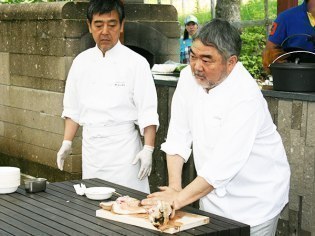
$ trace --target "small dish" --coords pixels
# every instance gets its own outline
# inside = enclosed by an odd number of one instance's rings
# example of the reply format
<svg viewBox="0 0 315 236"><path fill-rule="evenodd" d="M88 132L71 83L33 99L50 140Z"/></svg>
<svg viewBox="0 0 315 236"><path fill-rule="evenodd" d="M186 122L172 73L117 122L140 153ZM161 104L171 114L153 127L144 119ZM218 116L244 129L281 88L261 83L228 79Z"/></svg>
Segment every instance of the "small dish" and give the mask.
<svg viewBox="0 0 315 236"><path fill-rule="evenodd" d="M25 190L30 193L34 193L47 190L46 189L46 185L47 179L43 178L36 178L32 179L28 179L24 181L25 185Z"/></svg>
<svg viewBox="0 0 315 236"><path fill-rule="evenodd" d="M85 190L85 194L87 198L94 200L104 200L110 198L115 191L115 189L114 188L106 187L90 187Z"/></svg>

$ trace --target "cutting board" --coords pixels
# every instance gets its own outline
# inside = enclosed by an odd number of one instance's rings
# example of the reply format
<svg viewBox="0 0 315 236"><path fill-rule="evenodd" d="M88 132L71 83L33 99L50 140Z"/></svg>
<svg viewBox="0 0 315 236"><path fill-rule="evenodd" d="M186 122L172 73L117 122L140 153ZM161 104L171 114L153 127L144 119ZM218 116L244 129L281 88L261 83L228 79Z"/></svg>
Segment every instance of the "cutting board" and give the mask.
<svg viewBox="0 0 315 236"><path fill-rule="evenodd" d="M162 232L173 234L177 232L182 231L199 226L209 223L209 217L195 214L189 213L182 211L176 211L175 217L168 223L169 227ZM96 210L96 216L99 217L115 221L124 223L141 227L153 230L160 231L160 230L153 226L150 222L147 214L120 215L103 209L98 209L100 210Z"/></svg>

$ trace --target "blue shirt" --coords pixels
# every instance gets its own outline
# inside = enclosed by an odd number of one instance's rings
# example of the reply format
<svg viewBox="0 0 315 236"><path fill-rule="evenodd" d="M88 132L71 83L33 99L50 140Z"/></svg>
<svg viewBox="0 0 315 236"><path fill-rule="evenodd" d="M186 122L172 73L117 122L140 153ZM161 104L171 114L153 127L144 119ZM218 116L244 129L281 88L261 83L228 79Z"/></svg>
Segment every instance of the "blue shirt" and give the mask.
<svg viewBox="0 0 315 236"><path fill-rule="evenodd" d="M187 64L189 64L189 54L190 48L192 44L192 39L190 38L185 39L185 41L182 37L180 40L180 63Z"/></svg>
<svg viewBox="0 0 315 236"><path fill-rule="evenodd" d="M300 48L308 51L315 52L315 43L311 42L306 35L295 35L298 34L307 34L315 37L315 28L311 26L307 13L307 5L305 1L301 5L289 9L279 14L273 24L269 37L269 41L270 41L278 45L282 44L284 40L286 40L283 45L284 49L292 47ZM287 39L290 35L291 37Z"/></svg>

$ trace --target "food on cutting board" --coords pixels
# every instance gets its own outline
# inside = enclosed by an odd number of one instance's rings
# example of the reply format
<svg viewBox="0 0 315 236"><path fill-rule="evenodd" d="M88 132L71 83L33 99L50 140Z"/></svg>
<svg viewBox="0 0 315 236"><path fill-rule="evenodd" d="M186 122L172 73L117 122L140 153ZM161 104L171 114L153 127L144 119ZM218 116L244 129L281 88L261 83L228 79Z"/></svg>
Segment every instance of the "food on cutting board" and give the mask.
<svg viewBox="0 0 315 236"><path fill-rule="evenodd" d="M167 225L169 221L172 210L171 206L168 202L162 201L157 201L157 204L149 208L145 207L141 205L140 200L126 196L123 196L116 199L116 201L105 202L101 202L100 205L102 209L110 211L116 214L124 215L137 214L148 214L148 218L151 223L157 228L162 230L167 228Z"/></svg>
<svg viewBox="0 0 315 236"><path fill-rule="evenodd" d="M141 201L136 199L128 196L121 196L123 197L118 197L116 201L106 202L101 202L100 205L103 209L112 211L114 213L123 215L136 214L147 213L147 210L143 207L141 207L140 202Z"/></svg>
<svg viewBox="0 0 315 236"><path fill-rule="evenodd" d="M154 206L148 210L149 215L149 219L152 224L159 229L163 230L167 225L169 221L172 210L171 206L168 202L162 201L157 201L157 205Z"/></svg>

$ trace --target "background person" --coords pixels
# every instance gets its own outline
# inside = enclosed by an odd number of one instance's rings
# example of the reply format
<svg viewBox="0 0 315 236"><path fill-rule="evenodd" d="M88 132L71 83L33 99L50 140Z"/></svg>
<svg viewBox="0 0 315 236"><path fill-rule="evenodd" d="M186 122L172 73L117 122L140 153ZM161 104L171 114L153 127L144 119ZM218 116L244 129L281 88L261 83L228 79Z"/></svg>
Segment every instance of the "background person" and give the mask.
<svg viewBox="0 0 315 236"><path fill-rule="evenodd" d="M283 54L291 48L298 49L307 50L305 51L315 52L315 0L305 0L302 4L296 7L291 8L279 14L275 21L274 21L267 41L266 46L263 52L263 65L265 70L269 72L268 66L279 56ZM282 62L286 61L286 57L282 57L276 62ZM285 41L283 47L280 45ZM306 36L308 35L313 37Z"/></svg>
<svg viewBox="0 0 315 236"><path fill-rule="evenodd" d="M183 36L180 40L180 63L187 64L189 64L189 52L192 42L192 36L197 32L198 28L198 21L196 17L192 15L188 15L184 20L185 28Z"/></svg>
<svg viewBox="0 0 315 236"><path fill-rule="evenodd" d="M266 102L256 82L238 59L241 51L241 39L237 29L224 20L215 19L201 28L193 39L193 43L191 48L190 63L181 73L172 102L172 113L166 142L162 144L161 149L167 153L167 160L169 183L169 187L160 187L161 191L148 195L147 199L142 200L142 204L149 205L159 199L172 203L175 210L179 209L199 199L200 209L251 225L251 236L271 235L275 234L278 219L281 211L288 201L290 170L281 138L274 125ZM189 158L192 146L197 176L189 185L182 189L181 177L183 165Z"/></svg>
<svg viewBox="0 0 315 236"><path fill-rule="evenodd" d="M71 152L71 144L79 125L83 126L82 157L82 178L98 178L106 180L145 192L149 192L149 185L147 176L150 175L152 163L152 154L154 147L156 128L159 124L158 119L156 90L148 62L141 56L121 44L119 40L120 34L123 30L125 16L123 3L119 0L91 0L88 7L87 14L89 30L96 42L96 46L81 53L75 58L68 75L64 98L64 109L62 115L65 121L64 141L57 155L57 164L59 169L63 170L64 160ZM144 135L145 146L143 148L138 132L135 128L135 122L139 125L140 132Z"/></svg>

